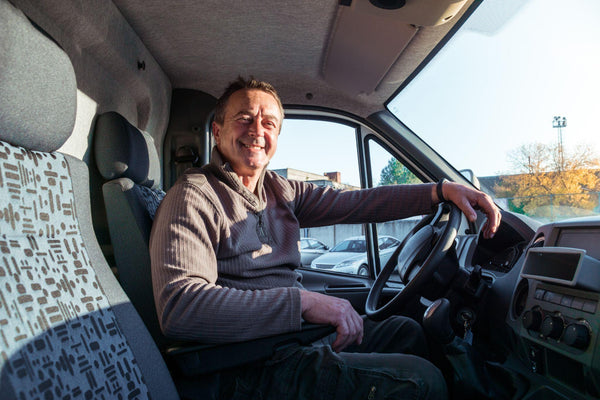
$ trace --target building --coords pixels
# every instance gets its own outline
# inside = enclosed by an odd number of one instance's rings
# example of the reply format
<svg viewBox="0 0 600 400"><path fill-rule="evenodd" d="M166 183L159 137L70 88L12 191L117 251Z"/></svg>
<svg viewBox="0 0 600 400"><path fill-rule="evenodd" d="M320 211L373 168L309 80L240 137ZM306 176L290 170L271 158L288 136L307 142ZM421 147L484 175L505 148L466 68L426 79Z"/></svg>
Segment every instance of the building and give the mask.
<svg viewBox="0 0 600 400"><path fill-rule="evenodd" d="M274 172L288 179L293 180L310 182L320 186L330 186L336 189L358 190L361 188L346 184L341 182L341 172L330 172L322 174L322 175L290 168L286 168L284 169L275 169Z"/></svg>

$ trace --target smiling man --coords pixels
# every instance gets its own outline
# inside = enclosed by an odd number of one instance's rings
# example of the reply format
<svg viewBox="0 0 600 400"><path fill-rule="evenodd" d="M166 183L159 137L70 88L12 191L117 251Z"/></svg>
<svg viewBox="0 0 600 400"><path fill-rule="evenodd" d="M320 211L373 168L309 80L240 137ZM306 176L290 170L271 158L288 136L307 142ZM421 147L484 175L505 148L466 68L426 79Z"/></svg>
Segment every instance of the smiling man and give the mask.
<svg viewBox="0 0 600 400"><path fill-rule="evenodd" d="M226 92L222 99L227 99L228 107L218 106L213 125L213 134L217 147L223 158L227 160L242 182L251 192L255 191L261 173L275 153L277 146L277 138L280 132L283 118L283 108L274 90L263 84L264 88L237 90L231 93Z"/></svg>
<svg viewBox="0 0 600 400"><path fill-rule="evenodd" d="M327 345L286 349L268 361L221 374L221 398L233 398L237 389L253 399L260 392L263 398L290 398L290 393L299 398L365 398L375 390L389 398L446 398L446 387L440 371L427 360L427 345L421 327L411 319L396 316L378 323L361 318L346 300L304 290L298 280L300 227L347 223L379 222L429 213L439 201L435 184L386 186L358 191L340 191L286 179L265 168L275 152L284 114L280 99L272 86L263 82L239 78L228 87L217 103L213 131L215 144L209 165L187 171L168 192L157 213L150 241L154 294L161 328L166 336L178 339L215 343L243 341L275 334L300 330L302 321L333 325L337 330ZM488 215L485 236L493 235L499 225L499 212L487 195L461 185L446 183L441 187L443 197L455 202L470 220L475 218L473 207L479 207Z"/></svg>

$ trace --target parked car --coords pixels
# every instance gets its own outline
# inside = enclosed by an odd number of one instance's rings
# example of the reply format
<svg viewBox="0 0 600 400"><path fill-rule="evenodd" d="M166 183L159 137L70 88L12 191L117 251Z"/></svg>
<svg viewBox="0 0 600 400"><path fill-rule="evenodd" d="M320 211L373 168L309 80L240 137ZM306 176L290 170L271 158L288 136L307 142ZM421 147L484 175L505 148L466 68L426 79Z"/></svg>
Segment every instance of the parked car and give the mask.
<svg viewBox="0 0 600 400"><path fill-rule="evenodd" d="M301 238L300 243L301 265L307 267L305 266L310 266L312 261L317 257L325 253L329 250L329 247L320 241L316 239L312 238Z"/></svg>
<svg viewBox="0 0 600 400"><path fill-rule="evenodd" d="M328 252L314 259L311 264L311 268L330 270L335 272L339 272L366 276L370 275L368 266L366 240L365 236L358 236L349 238L339 243ZM381 267L386 264L393 252L400 244L399 240L390 236L382 236L378 240L380 263Z"/></svg>

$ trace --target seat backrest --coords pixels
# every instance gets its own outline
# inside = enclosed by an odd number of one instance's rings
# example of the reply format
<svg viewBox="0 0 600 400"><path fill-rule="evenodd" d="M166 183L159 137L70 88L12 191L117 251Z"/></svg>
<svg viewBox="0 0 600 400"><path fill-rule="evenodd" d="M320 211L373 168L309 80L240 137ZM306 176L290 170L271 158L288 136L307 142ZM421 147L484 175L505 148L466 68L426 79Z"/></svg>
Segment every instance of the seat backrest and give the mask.
<svg viewBox="0 0 600 400"><path fill-rule="evenodd" d="M98 399L137 398L173 399L179 397L168 370L151 337L105 261L94 235L91 219L87 166L81 160L56 152L71 134L75 122L77 87L73 68L66 54L33 26L21 12L5 0L0 0L0 155L0 388L0 398L94 398Z"/></svg>
<svg viewBox="0 0 600 400"><path fill-rule="evenodd" d="M161 332L155 307L152 288L150 259L148 245L154 214L165 193L160 188L160 168L158 155L153 140L150 135L137 129L122 116L114 111L98 115L95 126L94 139L94 153L98 169L103 177L108 180L103 186L103 193L110 236L120 283L144 321L155 341L161 348L168 342Z"/></svg>

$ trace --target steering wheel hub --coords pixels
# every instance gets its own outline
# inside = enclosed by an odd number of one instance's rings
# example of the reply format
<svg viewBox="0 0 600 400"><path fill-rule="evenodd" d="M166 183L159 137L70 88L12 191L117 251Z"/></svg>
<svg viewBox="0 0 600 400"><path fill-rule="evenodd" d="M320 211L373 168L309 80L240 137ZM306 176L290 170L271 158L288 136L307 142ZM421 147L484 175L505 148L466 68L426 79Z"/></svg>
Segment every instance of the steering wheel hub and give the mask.
<svg viewBox="0 0 600 400"><path fill-rule="evenodd" d="M430 281L447 252L453 245L461 220L461 212L453 203L440 203L436 212L424 218L407 236L378 275L369 293L365 307L366 315L373 320L382 320L398 312L412 299L421 294L426 283ZM391 274L396 267L404 285L390 301L378 308L381 295Z"/></svg>

